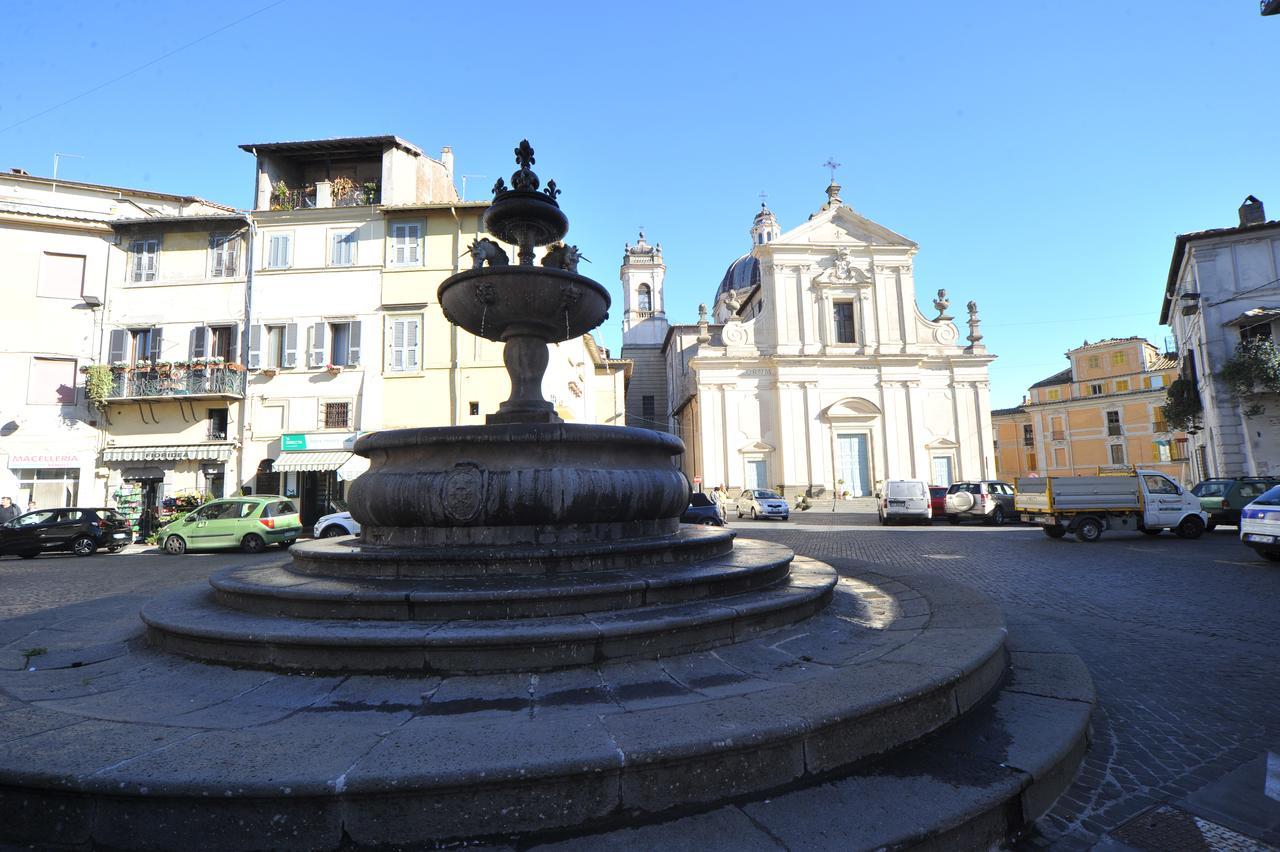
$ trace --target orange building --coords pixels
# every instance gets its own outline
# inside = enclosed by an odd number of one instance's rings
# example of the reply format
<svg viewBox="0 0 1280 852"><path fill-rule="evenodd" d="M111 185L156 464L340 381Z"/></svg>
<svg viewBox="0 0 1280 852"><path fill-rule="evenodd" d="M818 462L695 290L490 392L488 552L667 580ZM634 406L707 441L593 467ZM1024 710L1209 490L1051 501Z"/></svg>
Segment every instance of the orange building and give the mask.
<svg viewBox="0 0 1280 852"><path fill-rule="evenodd" d="M1177 357L1163 354L1141 336L1087 343L1066 353L1071 366L1031 386L1021 407L992 410L998 476L1007 480L1030 475L1087 475L1134 466L1158 470L1186 484L1192 475L1187 458L1187 435L1170 431L1160 410L1166 399L1166 386L1177 376Z"/></svg>

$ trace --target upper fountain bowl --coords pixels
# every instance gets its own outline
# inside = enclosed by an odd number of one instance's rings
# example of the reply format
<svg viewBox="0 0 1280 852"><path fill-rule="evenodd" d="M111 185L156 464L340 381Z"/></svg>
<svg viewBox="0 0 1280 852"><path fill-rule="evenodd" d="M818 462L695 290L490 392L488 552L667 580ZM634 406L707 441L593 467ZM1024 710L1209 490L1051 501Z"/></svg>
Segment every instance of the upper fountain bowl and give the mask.
<svg viewBox="0 0 1280 852"><path fill-rule="evenodd" d="M528 266L497 266L465 271L451 276L439 288L438 297L447 320L476 335L494 341L504 341L516 335L532 336L552 343L580 337L607 320L611 299L605 288L589 278L562 269Z"/></svg>

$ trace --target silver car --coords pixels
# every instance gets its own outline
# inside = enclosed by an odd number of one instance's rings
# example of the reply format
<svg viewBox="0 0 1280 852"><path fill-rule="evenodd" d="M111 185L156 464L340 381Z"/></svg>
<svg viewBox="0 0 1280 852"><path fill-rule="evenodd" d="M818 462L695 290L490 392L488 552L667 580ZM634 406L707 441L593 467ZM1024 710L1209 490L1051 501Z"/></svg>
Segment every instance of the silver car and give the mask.
<svg viewBox="0 0 1280 852"><path fill-rule="evenodd" d="M342 511L325 515L318 519L314 526L314 537L319 538L324 538L359 534L361 529L360 524L351 515L349 511Z"/></svg>
<svg viewBox="0 0 1280 852"><path fill-rule="evenodd" d="M775 518L783 520L789 519L789 507L785 499L776 492L765 490L749 489L743 491L736 501L736 510L738 519L748 515L753 519L764 518Z"/></svg>

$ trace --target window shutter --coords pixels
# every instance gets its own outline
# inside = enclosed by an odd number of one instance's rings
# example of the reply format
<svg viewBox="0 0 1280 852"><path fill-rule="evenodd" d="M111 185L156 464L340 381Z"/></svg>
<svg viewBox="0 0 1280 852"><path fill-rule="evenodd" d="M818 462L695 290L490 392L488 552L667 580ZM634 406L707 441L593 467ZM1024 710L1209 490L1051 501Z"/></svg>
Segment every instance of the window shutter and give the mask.
<svg viewBox="0 0 1280 852"><path fill-rule="evenodd" d="M405 370L417 370L419 365L419 344L418 340L419 328L419 320L406 320L405 366Z"/></svg>
<svg viewBox="0 0 1280 852"><path fill-rule="evenodd" d="M404 355L405 321L400 319L394 319L390 321L391 329L390 352L389 367L391 371L399 372L405 370Z"/></svg>
<svg viewBox="0 0 1280 852"><path fill-rule="evenodd" d="M237 274L238 258L238 251L240 239L238 236L228 237L224 245L225 254L224 261L224 275L233 277Z"/></svg>
<svg viewBox="0 0 1280 852"><path fill-rule="evenodd" d="M123 329L114 329L110 333L108 360L108 364L112 364L125 361L126 355L126 349L128 338L128 332Z"/></svg>
<svg viewBox="0 0 1280 852"><path fill-rule="evenodd" d="M360 353L361 323L358 321L350 322L348 365L358 365L360 362Z"/></svg>
<svg viewBox="0 0 1280 852"><path fill-rule="evenodd" d="M406 262L410 264L416 264L420 262L419 254L420 232L420 227L415 224L406 228L409 243L407 247L407 258Z"/></svg>
<svg viewBox="0 0 1280 852"><path fill-rule="evenodd" d="M298 327L297 323L289 323L286 327L284 361L282 367L287 368L295 368L297 365L298 331Z"/></svg>
<svg viewBox="0 0 1280 852"><path fill-rule="evenodd" d="M326 363L325 334L326 328L325 322L318 322L312 325L310 337L310 367L323 367Z"/></svg>
<svg viewBox="0 0 1280 852"><path fill-rule="evenodd" d="M238 363L240 360L239 342L238 338L239 326L237 325L228 326L229 344L228 348L229 354L229 361Z"/></svg>
<svg viewBox="0 0 1280 852"><path fill-rule="evenodd" d="M154 326L151 330L149 360L153 363L160 360L162 351L162 328Z"/></svg>
<svg viewBox="0 0 1280 852"><path fill-rule="evenodd" d="M261 325L256 324L251 326L249 337L249 346L246 365L248 369L259 369L261 358L260 353L262 329Z"/></svg>
<svg viewBox="0 0 1280 852"><path fill-rule="evenodd" d="M132 281L139 282L143 280L144 268L143 243L139 241L135 241L130 244L130 252L132 256Z"/></svg>
<svg viewBox="0 0 1280 852"><path fill-rule="evenodd" d="M210 273L212 277L221 277L223 273L221 256L222 252L221 242L219 237L210 235L209 240L209 247L211 262Z"/></svg>
<svg viewBox="0 0 1280 852"><path fill-rule="evenodd" d="M191 330L190 337L189 357L192 359L207 357L209 329L205 326L197 326Z"/></svg>

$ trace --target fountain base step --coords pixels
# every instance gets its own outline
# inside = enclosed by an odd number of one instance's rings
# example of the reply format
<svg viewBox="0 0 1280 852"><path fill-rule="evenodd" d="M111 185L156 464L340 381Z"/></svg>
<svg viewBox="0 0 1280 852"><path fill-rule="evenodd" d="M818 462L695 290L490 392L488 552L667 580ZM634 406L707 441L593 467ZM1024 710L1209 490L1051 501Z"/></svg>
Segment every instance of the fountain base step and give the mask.
<svg viewBox="0 0 1280 852"><path fill-rule="evenodd" d="M756 633L807 619L827 605L836 582L835 572L823 563L795 558L789 570L771 586L712 599L646 605L629 609L537 618L418 621L301 618L241 611L220 605L217 591L199 587L178 589L151 600L142 610L149 643L157 649L212 662L291 670L357 672L472 673L546 670L630 658L682 653L743 641ZM725 566L708 566L707 583L715 573L734 577ZM353 587L347 603L359 610L358 591ZM243 603L242 590L233 593Z"/></svg>
<svg viewBox="0 0 1280 852"><path fill-rule="evenodd" d="M32 671L0 669L9 745L0 750L0 841L44 847L195 850L419 848L477 838L522 844L707 811L710 820L727 801L770 826L808 826L812 836L788 842L792 848L861 848L938 841L941 848L990 848L1033 821L1072 777L1084 746L1093 691L1079 659L1049 641L1007 642L1003 618L989 600L954 583L924 576L892 579L867 573L839 580L828 607L813 617L716 650L539 673L447 677L283 674L205 664L158 653L137 642L128 607L114 614L131 635L97 611L62 612L47 626L35 614L10 649L37 641L50 648ZM702 849L742 848L743 834L725 833ZM569 841L590 848L618 848L607 836ZM822 830L840 824L842 841ZM798 574L814 563L796 559Z"/></svg>
<svg viewBox="0 0 1280 852"><path fill-rule="evenodd" d="M415 579L336 579L295 573L288 563L273 566L230 569L210 579L220 604L243 612L314 619L355 619L401 621L537 618L629 609L736 595L777 585L786 579L792 557L789 548L751 540L740 544L731 553L694 563L650 565L581 574L557 574L546 576L505 575L437 580L429 584Z"/></svg>

